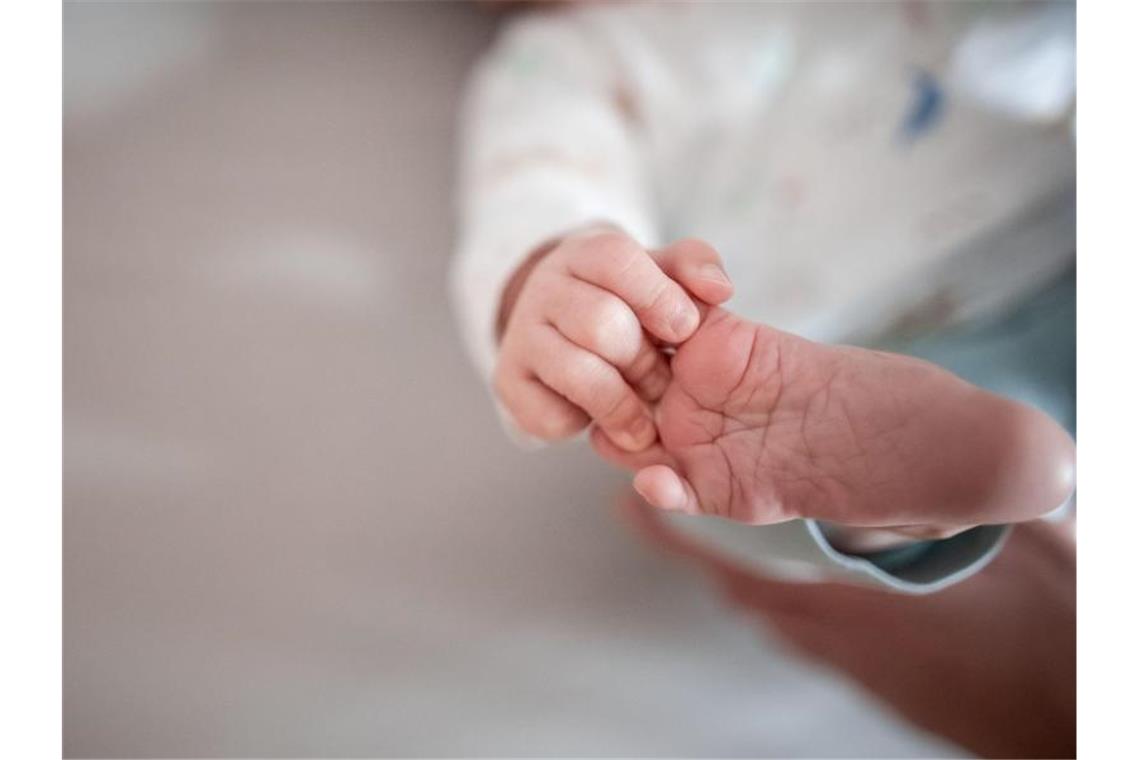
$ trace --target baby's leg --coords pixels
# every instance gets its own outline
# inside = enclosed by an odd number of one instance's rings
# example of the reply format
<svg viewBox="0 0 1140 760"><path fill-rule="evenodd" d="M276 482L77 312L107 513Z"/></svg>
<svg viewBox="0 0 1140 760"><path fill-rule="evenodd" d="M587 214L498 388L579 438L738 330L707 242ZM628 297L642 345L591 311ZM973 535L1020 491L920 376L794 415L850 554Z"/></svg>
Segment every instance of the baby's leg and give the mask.
<svg viewBox="0 0 1140 760"><path fill-rule="evenodd" d="M674 379L658 410L661 445L637 457L618 457L601 434L594 437L602 454L641 470L635 482L648 501L660 507L717 514L751 523L770 523L803 516L855 526L902 528L917 535L936 535L976 524L1021 521L1047 513L1064 502L1072 491L1074 446L1068 434L1043 413L978 388L927 362L888 353L819 344L744 320L716 308L695 335L679 349L673 363Z"/></svg>

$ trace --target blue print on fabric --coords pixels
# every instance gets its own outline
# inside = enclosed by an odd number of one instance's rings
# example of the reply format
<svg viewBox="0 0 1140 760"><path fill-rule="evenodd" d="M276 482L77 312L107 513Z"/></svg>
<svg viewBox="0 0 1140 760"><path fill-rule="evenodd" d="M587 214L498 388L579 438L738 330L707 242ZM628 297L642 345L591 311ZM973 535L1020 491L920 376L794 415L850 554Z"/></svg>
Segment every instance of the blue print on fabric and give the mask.
<svg viewBox="0 0 1140 760"><path fill-rule="evenodd" d="M934 127L941 117L945 102L944 90L935 77L928 72L919 70L912 81L913 95L911 105L901 125L900 136L904 142L911 142Z"/></svg>

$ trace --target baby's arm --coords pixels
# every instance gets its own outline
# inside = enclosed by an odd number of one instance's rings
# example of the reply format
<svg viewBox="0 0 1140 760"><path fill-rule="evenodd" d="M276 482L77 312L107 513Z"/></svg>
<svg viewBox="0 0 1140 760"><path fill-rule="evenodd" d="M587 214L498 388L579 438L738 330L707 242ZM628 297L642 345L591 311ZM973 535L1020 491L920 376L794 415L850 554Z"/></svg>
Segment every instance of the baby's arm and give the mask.
<svg viewBox="0 0 1140 760"><path fill-rule="evenodd" d="M543 440L563 439L595 420L620 445L633 451L650 445L657 433L646 403L662 393L669 371L651 337L670 344L682 341L697 328L698 311L685 289L714 304L724 301L732 292L715 251L692 241L654 252L646 247L656 234L642 174L640 135L621 104L621 82L594 40L563 18L539 16L523 20L511 28L479 70L470 93L465 122L461 244L453 284L470 347L502 406L518 428Z"/></svg>
<svg viewBox="0 0 1140 760"><path fill-rule="evenodd" d="M490 383L498 356L497 322L501 298L511 278L531 255L559 237L601 222L625 231L630 238L650 248L658 243L657 221L647 189L638 128L626 116L615 98L620 81L601 45L560 14L537 14L510 22L469 83L461 125L459 200L460 222L458 249L452 272L452 293L465 340L483 378Z"/></svg>

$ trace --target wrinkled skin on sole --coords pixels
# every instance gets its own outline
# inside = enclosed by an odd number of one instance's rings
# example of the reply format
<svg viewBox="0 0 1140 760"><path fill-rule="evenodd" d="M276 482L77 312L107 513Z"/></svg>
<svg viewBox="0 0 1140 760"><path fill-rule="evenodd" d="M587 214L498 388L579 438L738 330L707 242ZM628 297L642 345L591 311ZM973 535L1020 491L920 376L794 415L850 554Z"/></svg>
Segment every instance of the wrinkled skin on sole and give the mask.
<svg viewBox="0 0 1140 760"><path fill-rule="evenodd" d="M921 526L935 536L968 525L1026 520L1057 508L1072 492L1074 447L1067 433L1041 412L976 388L926 361L880 352L819 344L738 317L714 307L693 337L679 347L672 362L672 380L655 413L660 441L644 453L630 454L619 450L597 430L591 436L595 447L608 460L639 472L634 484L652 505L761 524L808 517L859 526L898 527Z"/></svg>

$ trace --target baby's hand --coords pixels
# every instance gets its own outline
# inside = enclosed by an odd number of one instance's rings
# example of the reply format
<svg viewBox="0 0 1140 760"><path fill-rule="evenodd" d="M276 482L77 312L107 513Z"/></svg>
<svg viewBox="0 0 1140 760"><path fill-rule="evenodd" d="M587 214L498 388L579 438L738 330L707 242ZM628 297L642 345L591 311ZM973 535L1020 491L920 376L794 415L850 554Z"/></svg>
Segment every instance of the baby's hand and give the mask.
<svg viewBox="0 0 1140 760"><path fill-rule="evenodd" d="M501 348L494 378L494 389L522 431L547 441L570 437L594 421L619 446L634 452L647 448L656 439L656 429L647 403L661 398L670 378L667 360L649 336L668 344L678 344L692 335L701 320L698 308L686 290L707 303L720 304L733 293L716 251L700 241L683 240L655 253L646 250L622 232L596 229L566 237L521 269L504 297Z"/></svg>

